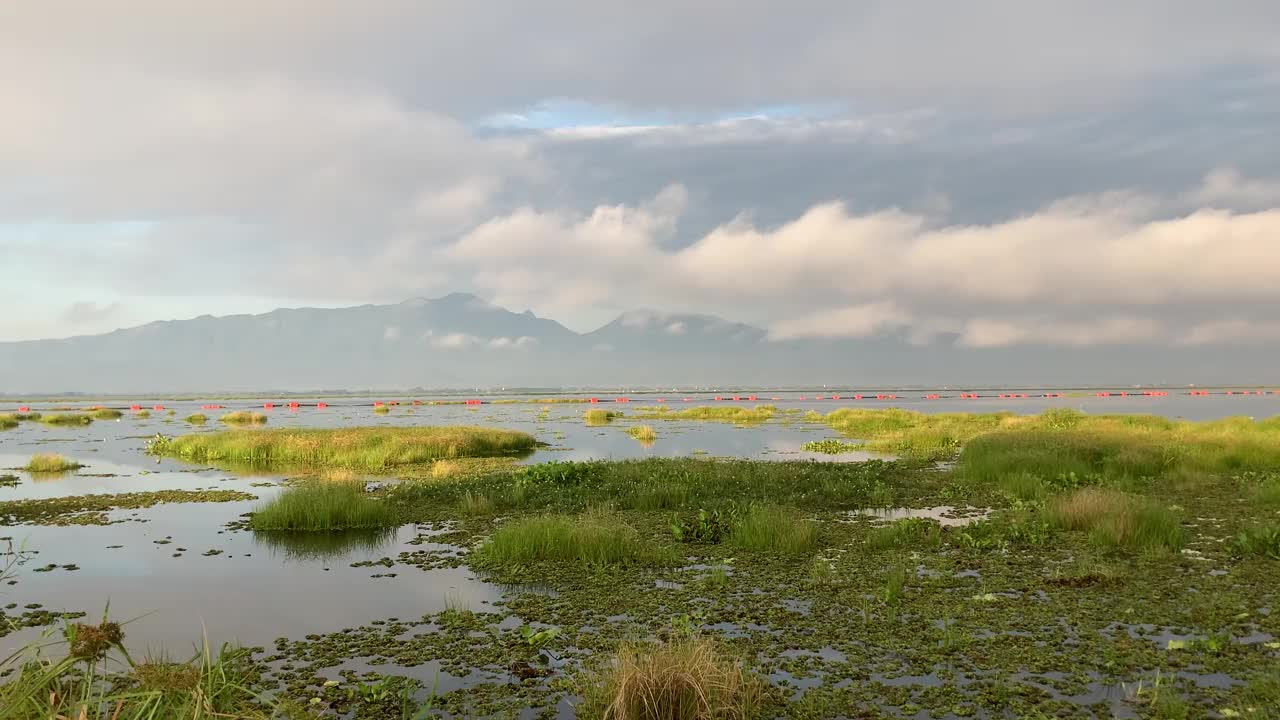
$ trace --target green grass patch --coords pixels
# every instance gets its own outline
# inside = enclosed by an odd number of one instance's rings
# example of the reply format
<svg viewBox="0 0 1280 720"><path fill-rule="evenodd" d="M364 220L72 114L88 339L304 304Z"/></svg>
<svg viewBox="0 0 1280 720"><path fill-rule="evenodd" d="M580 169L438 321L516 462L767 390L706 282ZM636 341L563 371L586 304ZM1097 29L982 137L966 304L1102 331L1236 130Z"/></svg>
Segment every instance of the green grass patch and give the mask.
<svg viewBox="0 0 1280 720"><path fill-rule="evenodd" d="M612 411L600 409L591 409L584 412L584 421L589 425L604 425L608 424L617 418L623 417L623 413L618 411Z"/></svg>
<svg viewBox="0 0 1280 720"><path fill-rule="evenodd" d="M809 452L813 452L832 455L856 452L863 450L862 444L856 443L851 443L833 439L826 439L819 441L810 441L803 444L802 450Z"/></svg>
<svg viewBox="0 0 1280 720"><path fill-rule="evenodd" d="M499 456L531 451L536 445L536 439L524 432L468 426L425 426L400 428L361 427L335 429L303 429L239 430L185 435L177 438L158 437L147 446L150 453L202 463L221 463L253 468L340 468L373 473L444 459Z"/></svg>
<svg viewBox="0 0 1280 720"><path fill-rule="evenodd" d="M1280 560L1280 522L1275 523L1255 525L1242 530L1234 539L1234 543L1238 552L1245 555L1257 555L1273 559Z"/></svg>
<svg viewBox="0 0 1280 720"><path fill-rule="evenodd" d="M754 423L763 422L773 417L776 412L776 407L771 405L760 405L750 408L735 406L700 406L674 410L666 405L642 408L639 417L653 419L676 420L700 420L745 423Z"/></svg>
<svg viewBox="0 0 1280 720"><path fill-rule="evenodd" d="M149 419L152 415L151 411L143 409L134 413L134 417L138 419Z"/></svg>
<svg viewBox="0 0 1280 720"><path fill-rule="evenodd" d="M38 454L32 457L22 469L32 473L60 473L80 469L83 465L68 459L61 455L51 454Z"/></svg>
<svg viewBox="0 0 1280 720"><path fill-rule="evenodd" d="M207 423L208 419L207 415L197 413L186 417L184 422L194 425L203 425Z"/></svg>
<svg viewBox="0 0 1280 720"><path fill-rule="evenodd" d="M868 536L867 543L870 549L879 551L924 545L933 548L941 547L941 528L938 523L922 518L905 518L871 530Z"/></svg>
<svg viewBox="0 0 1280 720"><path fill-rule="evenodd" d="M87 414L79 413L56 413L40 416L39 421L48 425L61 426L79 426L88 425L93 422L93 417Z"/></svg>
<svg viewBox="0 0 1280 720"><path fill-rule="evenodd" d="M1090 487L1060 498L1050 506L1048 518L1052 524L1062 529L1088 532L1092 541L1103 547L1136 550L1179 550L1187 536L1178 513L1149 499L1130 495L1111 489Z"/></svg>
<svg viewBox="0 0 1280 720"><path fill-rule="evenodd" d="M324 531L390 527L397 524L395 515L384 501L371 498L365 493L363 483L315 482L288 489L256 510L250 519L250 525L254 530L269 531Z"/></svg>
<svg viewBox="0 0 1280 720"><path fill-rule="evenodd" d="M818 537L818 523L801 518L794 510L776 506L757 506L750 509L738 519L729 535L730 542L740 548L753 551L795 554L810 552L816 548Z"/></svg>
<svg viewBox="0 0 1280 720"><path fill-rule="evenodd" d="M385 405L374 406L373 411L376 414L388 414L390 411L390 407Z"/></svg>
<svg viewBox="0 0 1280 720"><path fill-rule="evenodd" d="M473 553L473 559L477 564L490 567L527 565L532 563L559 562L580 565L663 565L671 562L674 556L666 549L643 540L635 529L615 514L602 511L590 511L581 515L548 515L515 520L500 527L485 544Z"/></svg>
<svg viewBox="0 0 1280 720"><path fill-rule="evenodd" d="M120 410L105 408L100 408L92 411L90 414L95 420L112 420L119 419L124 415Z"/></svg>
<svg viewBox="0 0 1280 720"><path fill-rule="evenodd" d="M651 426L645 425L638 425L627 428L627 434L634 438L642 443L652 444L657 438L657 433Z"/></svg>
<svg viewBox="0 0 1280 720"><path fill-rule="evenodd" d="M9 413L7 414L0 414L0 430L6 430L15 428L19 426L20 422L16 414Z"/></svg>
<svg viewBox="0 0 1280 720"><path fill-rule="evenodd" d="M268 423L268 416L264 413L249 411L236 411L222 415L219 419L220 422L230 425L262 425Z"/></svg>

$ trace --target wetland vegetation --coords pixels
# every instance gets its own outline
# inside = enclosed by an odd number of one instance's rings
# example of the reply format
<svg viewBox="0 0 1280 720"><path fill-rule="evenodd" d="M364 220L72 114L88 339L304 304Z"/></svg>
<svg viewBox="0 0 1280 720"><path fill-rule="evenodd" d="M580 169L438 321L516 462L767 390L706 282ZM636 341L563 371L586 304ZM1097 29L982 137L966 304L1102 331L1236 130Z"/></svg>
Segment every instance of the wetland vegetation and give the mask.
<svg viewBox="0 0 1280 720"><path fill-rule="evenodd" d="M897 457L859 462L769 461L685 457L515 465L500 461L535 448L534 436L515 431L468 427L233 430L151 440L150 453L201 464L306 472L242 522L245 528L298 559L338 560L349 536L371 548L399 526L429 529L421 544L363 564L384 594L418 573L465 566L505 590L501 601L476 607L458 600L418 618L370 617L365 625L278 639L271 647L139 671L130 663L94 690L114 699L143 687L193 688L225 657L236 687L251 689L217 712L268 717L556 716L567 709L582 718L901 718L1278 717L1280 695L1280 421L1237 418L1198 423L1147 416L1091 416L1073 412L926 415L898 410L843 409L808 419L814 428L844 436L819 443L835 454L861 448ZM109 510L167 501L139 492L131 501L119 495L0 502L0 523L102 521ZM747 423L751 408L647 410L637 415ZM33 683L36 706L3 720L76 712L74 705L48 706L50 685ZM0 693L27 686L15 667ZM176 689L170 706L198 718ZM389 475L400 481L365 484L361 473ZM771 408L762 432L778 423ZM432 675L451 684L438 693Z"/></svg>

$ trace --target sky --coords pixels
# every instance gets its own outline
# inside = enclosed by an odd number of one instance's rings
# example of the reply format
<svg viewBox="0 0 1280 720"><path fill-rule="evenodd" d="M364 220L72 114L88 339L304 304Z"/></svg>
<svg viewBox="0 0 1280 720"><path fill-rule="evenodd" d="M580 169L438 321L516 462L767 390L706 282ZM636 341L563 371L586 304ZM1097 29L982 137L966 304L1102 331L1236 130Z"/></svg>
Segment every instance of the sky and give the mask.
<svg viewBox="0 0 1280 720"><path fill-rule="evenodd" d="M161 319L398 301L463 291L587 331L633 308L713 314L765 327L773 339L907 334L923 346L944 334L967 346L1241 346L1280 339L1280 7L1274 0L1072 2L901 0L780 3L760 0L511 3L277 0L70 2L0 3L0 325L0 342L96 333Z"/></svg>

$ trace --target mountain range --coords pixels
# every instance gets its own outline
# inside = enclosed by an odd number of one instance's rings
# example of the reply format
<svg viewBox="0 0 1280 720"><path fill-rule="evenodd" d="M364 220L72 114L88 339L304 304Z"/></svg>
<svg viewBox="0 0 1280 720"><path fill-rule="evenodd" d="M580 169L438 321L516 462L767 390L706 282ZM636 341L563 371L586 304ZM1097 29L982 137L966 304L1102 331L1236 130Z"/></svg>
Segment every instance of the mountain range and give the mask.
<svg viewBox="0 0 1280 720"><path fill-rule="evenodd" d="M706 315L632 311L591 332L578 333L553 320L499 307L473 295L458 292L439 298L332 309L279 309L263 314L161 321L102 334L59 339L0 343L0 393L129 393L347 389L549 387L839 386L854 387L1232 383L1275 382L1265 358L1273 352L1224 353L1220 348L1163 348L1135 346L1076 348L1033 346L977 349L958 346L954 337L938 338L928 345L912 344L906 336L888 335L869 339L772 341L761 328Z"/></svg>

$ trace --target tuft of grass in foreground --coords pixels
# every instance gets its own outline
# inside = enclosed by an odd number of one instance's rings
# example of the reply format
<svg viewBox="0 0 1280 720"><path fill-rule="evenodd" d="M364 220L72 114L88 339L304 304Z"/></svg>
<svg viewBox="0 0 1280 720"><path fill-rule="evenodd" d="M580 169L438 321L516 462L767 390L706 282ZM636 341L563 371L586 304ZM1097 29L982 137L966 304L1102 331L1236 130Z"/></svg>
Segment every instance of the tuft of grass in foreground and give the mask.
<svg viewBox="0 0 1280 720"><path fill-rule="evenodd" d="M711 639L690 636L662 644L624 644L610 661L584 677L580 693L583 698L579 716L607 720L742 720L751 717L764 698L761 683L746 672L738 661L725 656Z"/></svg>
<svg viewBox="0 0 1280 720"><path fill-rule="evenodd" d="M500 527L485 544L473 553L473 559L479 564L491 567L546 562L562 562L587 566L610 565L664 565L672 560L671 554L641 539L637 531L615 514L596 510L580 515L549 515L513 521Z"/></svg>
<svg viewBox="0 0 1280 720"><path fill-rule="evenodd" d="M196 413L185 418L186 422L193 425L202 425L208 422L208 418L205 414Z"/></svg>
<svg viewBox="0 0 1280 720"><path fill-rule="evenodd" d="M657 438L657 433L651 426L645 425L633 426L627 429L627 434L634 438L642 443L652 444Z"/></svg>
<svg viewBox="0 0 1280 720"><path fill-rule="evenodd" d="M104 408L99 408L90 413L93 418L97 420L111 420L120 419L124 414L119 410Z"/></svg>
<svg viewBox="0 0 1280 720"><path fill-rule="evenodd" d="M93 417L87 414L75 413L56 413L40 416L39 421L48 425L63 426L79 426L88 425L93 422Z"/></svg>
<svg viewBox="0 0 1280 720"><path fill-rule="evenodd" d="M38 454L33 456L23 469L32 473L61 473L85 467L58 454Z"/></svg>
<svg viewBox="0 0 1280 720"><path fill-rule="evenodd" d="M220 422L231 425L259 425L266 424L268 420L268 416L263 413L248 411L238 411L222 415L219 419Z"/></svg>
<svg viewBox="0 0 1280 720"><path fill-rule="evenodd" d="M757 506L752 508L739 519L730 533L730 540L734 545L748 550L796 554L812 551L817 546L818 524L801 518L794 511L775 506Z"/></svg>
<svg viewBox="0 0 1280 720"><path fill-rule="evenodd" d="M335 429L307 429L239 430L187 435L176 438L157 438L148 444L148 452L195 462L224 463L255 468L319 467L342 468L371 473L386 471L393 468L447 459L509 455L532 450L537 444L532 435L517 431L467 426L421 426L400 428L362 427Z"/></svg>
<svg viewBox="0 0 1280 720"><path fill-rule="evenodd" d="M1091 541L1104 547L1146 550L1179 550L1185 541L1185 532L1177 513L1151 500L1104 488L1085 488L1054 502L1050 509L1049 520L1053 525L1068 530L1088 531Z"/></svg>
<svg viewBox="0 0 1280 720"><path fill-rule="evenodd" d="M600 409L591 409L584 412L584 419L587 425L605 425L611 422L616 418L622 417L623 413L616 411L612 411Z"/></svg>
<svg viewBox="0 0 1280 720"><path fill-rule="evenodd" d="M271 531L320 531L388 527L397 525L394 513L383 502L368 497L363 491L363 483L312 483L288 489L255 511L250 520L250 525L254 530Z"/></svg>
<svg viewBox="0 0 1280 720"><path fill-rule="evenodd" d="M704 420L749 423L766 421L776 413L776 407L772 405L758 405L753 408L733 406L700 406L674 410L665 405L651 408L645 408L640 417L673 420Z"/></svg>

